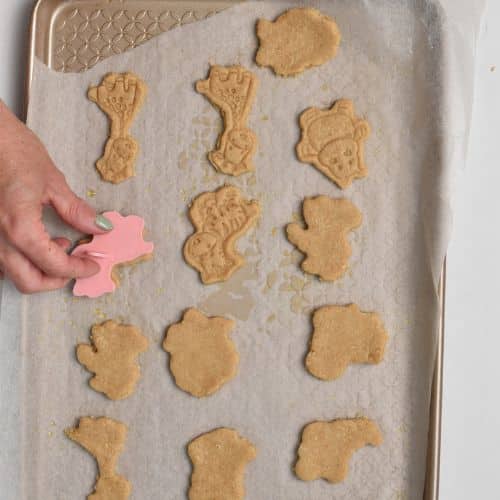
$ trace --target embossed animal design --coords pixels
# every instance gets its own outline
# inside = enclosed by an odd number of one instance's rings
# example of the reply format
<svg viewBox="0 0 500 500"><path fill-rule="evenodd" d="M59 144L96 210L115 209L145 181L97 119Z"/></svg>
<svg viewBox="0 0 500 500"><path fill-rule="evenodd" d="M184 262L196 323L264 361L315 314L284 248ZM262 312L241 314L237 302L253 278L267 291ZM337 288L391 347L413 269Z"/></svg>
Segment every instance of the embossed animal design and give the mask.
<svg viewBox="0 0 500 500"><path fill-rule="evenodd" d="M154 247L153 243L144 241L143 237L144 225L144 220L137 216L132 215L124 217L117 212L107 212L103 214L112 222L114 229L106 234L94 235L91 242L79 245L73 250L72 255L83 256L94 259L100 265L100 270L96 275L86 278L80 278L76 280L73 292L74 296L84 296L95 298L114 291L118 282L117 277L112 273L116 265L128 264L149 258L152 254Z"/></svg>
<svg viewBox="0 0 500 500"><path fill-rule="evenodd" d="M364 140L368 137L370 130L369 124L364 120L356 118L352 101L343 99L336 102L330 110L323 110L316 108L310 108L303 112L300 118L300 125L302 132L302 137L296 149L298 158L304 162L310 163L343 189L349 186L355 178L364 178L368 172L364 159Z"/></svg>
<svg viewBox="0 0 500 500"><path fill-rule="evenodd" d="M232 274L244 264L245 260L235 249L235 244L238 239L255 224L260 213L260 207L256 200L249 201L243 198L238 188L231 186L224 186L216 191L203 193L194 200L190 209L189 215L196 231L186 242L184 248L184 255L187 263L199 271L203 282L209 284L229 279Z"/></svg>
<svg viewBox="0 0 500 500"><path fill-rule="evenodd" d="M120 74L112 73L107 75L99 86L90 88L88 92L89 99L97 104L103 112L108 115L110 122L110 135L105 147L104 156L97 161L96 167L103 179L113 183L119 183L135 175L135 162L139 149L137 141L130 135L129 131L135 118L142 106L147 92L147 88L144 82L137 76L131 73Z"/></svg>
<svg viewBox="0 0 500 500"><path fill-rule="evenodd" d="M188 444L188 454L193 466L190 489L188 494L189 500L241 500L245 497L244 478L245 469L248 463L256 458L256 450L252 443L238 434L235 430L226 428L219 428L196 438Z"/></svg>
<svg viewBox="0 0 500 500"><path fill-rule="evenodd" d="M127 500L131 492L131 485L126 479L115 472L118 458L123 450L127 435L127 428L123 423L107 418L81 417L78 427L66 430L66 436L81 446L97 460L99 471L94 493L88 496L86 500Z"/></svg>
<svg viewBox="0 0 500 500"><path fill-rule="evenodd" d="M215 169L223 173L235 176L254 170L252 159L257 146L257 140L255 135L247 126L247 121L256 92L258 84L256 76L241 66L224 67L220 66L212 66L207 80L199 80L196 85L197 91L208 98L212 104L220 110L224 123L224 130L219 136L216 149L208 153L208 157Z"/></svg>
<svg viewBox="0 0 500 500"><path fill-rule="evenodd" d="M321 280L334 281L343 275L348 267L348 261L351 254L351 248L347 238L348 232L360 226L362 221L362 216L358 209L347 199L333 199L326 196L319 196L314 198L305 198L303 205L303 212L305 221L307 225L307 229L302 228L299 224L294 223L287 225L287 235L290 242L297 246L299 250L307 255L301 265L302 269L308 273L320 276Z"/></svg>
<svg viewBox="0 0 500 500"><path fill-rule="evenodd" d="M376 423L366 418L357 418L353 419L340 419L329 422L321 421L310 423L303 430L301 442L298 451L298 460L295 466L295 473L301 480L308 481L323 478L332 483L338 483L344 481L348 474L350 460L355 451L367 445L378 446L383 442L382 434Z"/></svg>
<svg viewBox="0 0 500 500"><path fill-rule="evenodd" d="M148 348L148 341L135 326L120 324L111 319L101 324L92 326L91 337L92 345L86 344L79 344L76 353L78 361L88 370L96 375L90 380L90 386L95 390L103 393L112 400L123 400L132 394L140 376L140 368L137 362L137 356Z"/></svg>
<svg viewBox="0 0 500 500"><path fill-rule="evenodd" d="M310 373L321 380L331 380L341 377L350 363L378 364L382 361L388 336L380 318L376 313L362 312L355 303L347 306L326 306L318 309L314 312L313 319L314 330L309 350L305 362L307 368Z"/></svg>

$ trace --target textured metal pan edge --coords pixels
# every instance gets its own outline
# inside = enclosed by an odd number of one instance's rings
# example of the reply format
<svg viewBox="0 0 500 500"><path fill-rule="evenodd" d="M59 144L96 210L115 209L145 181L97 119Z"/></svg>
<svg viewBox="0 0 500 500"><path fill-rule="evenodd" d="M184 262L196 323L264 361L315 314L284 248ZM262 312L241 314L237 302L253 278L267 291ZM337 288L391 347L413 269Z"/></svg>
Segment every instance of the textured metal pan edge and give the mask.
<svg viewBox="0 0 500 500"><path fill-rule="evenodd" d="M84 71L106 57L128 50L170 29L203 19L242 0L115 0L37 0L31 20L27 75L25 92L26 98L26 110L28 105L35 58L39 59L50 68L58 71L73 72ZM432 386L428 443L426 483L423 500L439 500L439 488L442 403L442 383L445 303L446 261L443 266L438 293L440 301L441 311L438 333L436 358ZM103 41L108 45L111 40L111 48L94 54L90 51L83 60L78 61L78 47L73 47L71 38L76 29L77 36L72 40L85 41L102 33L103 25L109 33ZM68 49L75 59L66 60L61 56L58 61L57 55ZM62 36L63 46L54 39L56 30L64 34L69 33L69 37ZM99 32L94 34L89 27L97 26L99 22L103 23ZM127 27L131 22L133 26L127 34ZM78 37L79 30L83 32L84 37ZM113 40L122 44L113 44ZM114 24L112 16L116 16Z"/></svg>

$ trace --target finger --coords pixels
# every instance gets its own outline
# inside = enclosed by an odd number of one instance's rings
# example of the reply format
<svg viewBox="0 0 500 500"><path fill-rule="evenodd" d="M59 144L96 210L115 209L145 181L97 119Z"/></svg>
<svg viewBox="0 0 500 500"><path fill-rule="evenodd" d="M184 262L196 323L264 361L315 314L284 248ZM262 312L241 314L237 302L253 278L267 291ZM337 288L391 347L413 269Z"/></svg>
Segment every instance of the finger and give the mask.
<svg viewBox="0 0 500 500"><path fill-rule="evenodd" d="M6 277L10 279L21 293L30 294L39 292L59 289L65 286L68 281L67 279L55 278L47 276L34 266L28 259L11 247L4 248L0 260L0 264Z"/></svg>
<svg viewBox="0 0 500 500"><path fill-rule="evenodd" d="M80 231L87 234L101 234L113 229L113 225L108 219L101 215L97 215L95 210L87 203L82 199L75 195L69 187L64 179L57 181L55 185L51 188L50 201L57 212L66 223Z"/></svg>
<svg viewBox="0 0 500 500"><path fill-rule="evenodd" d="M91 276L99 272L100 266L92 260L68 255L60 245L50 239L41 220L41 214L26 214L20 219L11 220L9 224L5 226L4 230L7 236L7 241L19 251L41 271L48 276L59 278L82 278Z"/></svg>
<svg viewBox="0 0 500 500"><path fill-rule="evenodd" d="M67 251L71 245L71 241L69 239L61 237L58 237L51 240L55 243L60 246L63 250Z"/></svg>

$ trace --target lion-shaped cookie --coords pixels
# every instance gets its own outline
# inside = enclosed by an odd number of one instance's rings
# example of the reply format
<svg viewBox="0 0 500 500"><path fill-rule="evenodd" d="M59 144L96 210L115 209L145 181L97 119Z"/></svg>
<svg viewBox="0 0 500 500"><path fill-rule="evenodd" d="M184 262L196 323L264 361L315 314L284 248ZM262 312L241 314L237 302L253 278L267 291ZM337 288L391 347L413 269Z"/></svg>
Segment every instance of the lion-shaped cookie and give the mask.
<svg viewBox="0 0 500 500"><path fill-rule="evenodd" d="M224 186L216 191L204 193L197 197L190 208L189 216L197 231L186 241L184 248L185 261L200 272L203 283L209 284L229 279L232 274L244 264L245 260L235 249L235 243L246 231L255 224L260 213L260 207L257 201L244 199L238 188L231 186Z"/></svg>
<svg viewBox="0 0 500 500"><path fill-rule="evenodd" d="M310 108L303 112L300 118L300 125L302 132L302 137L296 149L298 158L303 162L312 164L325 175L337 184L340 188L344 189L350 185L354 179L365 177L368 172L364 159L364 140L369 136L370 130L368 122L355 116L353 102L347 99L343 99L336 102L330 110L323 110L316 108Z"/></svg>

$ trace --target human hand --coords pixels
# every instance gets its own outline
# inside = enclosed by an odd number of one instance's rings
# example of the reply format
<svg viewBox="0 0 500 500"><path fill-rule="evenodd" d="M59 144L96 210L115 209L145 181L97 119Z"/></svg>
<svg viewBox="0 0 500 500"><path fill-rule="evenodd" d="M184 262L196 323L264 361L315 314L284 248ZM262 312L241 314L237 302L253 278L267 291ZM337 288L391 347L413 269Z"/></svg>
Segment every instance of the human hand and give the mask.
<svg viewBox="0 0 500 500"><path fill-rule="evenodd" d="M65 252L72 242L64 238L51 239L42 222L42 207L50 204L67 224L86 234L99 234L112 229L111 223L102 216L96 216L96 212L83 200L77 197L68 186L62 173L55 167L46 150L35 134L31 131L10 112L4 103L0 100L0 278L2 274L11 279L20 292L32 293L57 289L63 287L70 279L92 276L100 270L98 264L89 259L70 256Z"/></svg>

